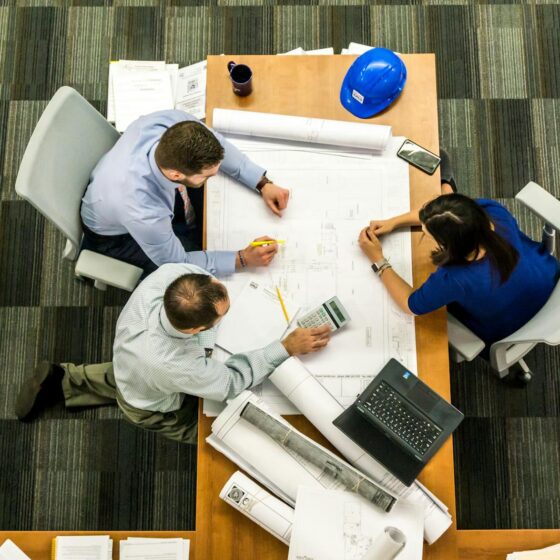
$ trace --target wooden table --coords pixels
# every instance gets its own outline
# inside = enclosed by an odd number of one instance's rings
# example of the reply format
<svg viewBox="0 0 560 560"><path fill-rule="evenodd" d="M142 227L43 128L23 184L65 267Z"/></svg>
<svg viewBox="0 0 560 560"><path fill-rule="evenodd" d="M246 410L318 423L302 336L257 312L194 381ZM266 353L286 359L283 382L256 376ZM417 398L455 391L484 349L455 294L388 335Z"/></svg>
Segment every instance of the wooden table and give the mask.
<svg viewBox="0 0 560 560"><path fill-rule="evenodd" d="M348 56L237 56L234 61L248 64L254 71L254 92L249 96L241 99L233 94L226 70L227 57L208 57L207 113L210 124L213 108L218 107L392 125L394 135L408 136L430 150L438 152L438 133L435 58L432 54L403 55L408 72L407 84L400 98L384 113L368 121L355 118L340 105L339 96L341 82L354 57ZM238 559L261 558L273 560L286 558L287 550L285 546L218 499L220 489L236 467L204 442L210 431L211 420L200 415L198 473L197 530L204 538L198 538L197 549L202 558ZM445 312L438 312L416 320L418 367L420 376L438 392L449 399L450 392ZM450 439L422 473L421 480L447 504L455 519L454 481L452 444ZM411 203L416 208L439 193L439 173L430 176L410 167ZM429 260L431 245L424 241L419 231L412 234L413 269L415 286L421 284L432 270ZM432 547L426 547L425 558L457 559L456 531L453 527ZM288 421L323 443L327 443L304 417L290 417Z"/></svg>
<svg viewBox="0 0 560 560"><path fill-rule="evenodd" d="M341 81L352 60L353 56L244 56L226 57L210 56L208 62L207 110L210 123L212 108L220 107L355 121L360 121L343 109L338 100ZM288 548L220 500L219 491L237 467L207 445L204 440L210 432L211 419L200 415L196 532L101 532L87 534L110 534L115 541L131 536L171 537L180 536L191 540L191 560L285 560ZM433 151L438 152L438 134L435 59L433 54L403 55L408 71L408 82L401 97L384 113L367 122L392 125L394 135L407 136ZM431 547L426 546L424 558L447 560L503 560L508 552L547 546L560 541L560 530L484 531L457 531L455 524ZM449 371L445 314L441 311L416 319L416 332L419 374L424 381L446 398L450 397ZM452 445L451 439L422 472L420 480L448 505L455 521L455 495ZM0 532L0 541L9 537L34 560L49 560L51 539L57 535L78 533L66 532L11 532ZM226 70L226 62L232 59L249 64L254 72L254 93L246 99L233 96ZM410 166L411 202L415 208L439 193L439 172L430 177ZM422 240L420 232L412 232L412 247L414 283L416 287L426 279L432 268L429 264L430 245ZM288 418L295 427L333 449L302 415ZM113 557L117 558L118 546L115 542Z"/></svg>

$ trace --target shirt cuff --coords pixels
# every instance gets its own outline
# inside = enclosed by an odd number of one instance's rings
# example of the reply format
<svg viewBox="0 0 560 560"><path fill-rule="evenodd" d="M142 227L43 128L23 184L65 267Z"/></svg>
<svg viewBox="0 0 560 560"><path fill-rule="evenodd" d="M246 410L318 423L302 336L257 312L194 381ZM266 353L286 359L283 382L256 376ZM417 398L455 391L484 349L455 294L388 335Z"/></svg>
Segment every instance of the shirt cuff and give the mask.
<svg viewBox="0 0 560 560"><path fill-rule="evenodd" d="M265 169L251 162L244 171L242 179L242 182L252 189L256 191L256 187L260 180L266 173Z"/></svg>
<svg viewBox="0 0 560 560"><path fill-rule="evenodd" d="M271 364L275 369L290 357L290 356L283 344L279 341L275 341L264 348L264 356L267 362Z"/></svg>
<svg viewBox="0 0 560 560"><path fill-rule="evenodd" d="M237 253L236 251L213 251L215 262L216 276L227 276L232 275L235 271L235 265Z"/></svg>

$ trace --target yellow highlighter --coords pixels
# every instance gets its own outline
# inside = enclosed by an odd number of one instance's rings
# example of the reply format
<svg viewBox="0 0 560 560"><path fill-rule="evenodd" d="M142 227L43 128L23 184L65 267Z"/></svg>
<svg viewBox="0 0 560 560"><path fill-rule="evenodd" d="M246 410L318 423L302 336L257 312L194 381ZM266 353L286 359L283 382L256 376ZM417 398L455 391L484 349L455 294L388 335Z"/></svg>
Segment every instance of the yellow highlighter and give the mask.
<svg viewBox="0 0 560 560"><path fill-rule="evenodd" d="M286 240L280 239L275 240L259 241L254 241L250 243L251 248L252 247L257 247L269 245L275 243L280 244L284 244Z"/></svg>
<svg viewBox="0 0 560 560"><path fill-rule="evenodd" d="M278 287L276 287L276 291L280 302L283 313L288 324L290 323L290 319L282 297L280 291Z"/></svg>

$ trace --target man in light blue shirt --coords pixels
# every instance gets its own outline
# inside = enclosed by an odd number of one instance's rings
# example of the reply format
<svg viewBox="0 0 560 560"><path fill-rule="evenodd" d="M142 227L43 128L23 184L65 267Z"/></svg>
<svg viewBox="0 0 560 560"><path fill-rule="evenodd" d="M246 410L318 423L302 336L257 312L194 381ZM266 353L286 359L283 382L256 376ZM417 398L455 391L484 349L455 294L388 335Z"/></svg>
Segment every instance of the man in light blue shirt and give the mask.
<svg viewBox="0 0 560 560"><path fill-rule="evenodd" d="M40 363L32 376L25 381L16 402L16 414L20 420L29 420L48 405L64 399L67 408L117 403L127 419L135 425L185 443L196 443L198 397L222 401L235 397L244 390L259 384L282 363L291 356L320 351L330 340L330 327L297 329L281 340L272 341L263 348L233 355L223 362L211 358L218 323L230 308L226 287L198 266L183 264L165 264L143 281L133 293L118 319L113 350L113 361L102 364L59 364Z"/></svg>
<svg viewBox="0 0 560 560"><path fill-rule="evenodd" d="M83 198L81 211L84 233L83 247L141 267L149 274L164 263L192 263L216 275L227 275L244 266L267 266L279 248L275 243L259 247L247 247L238 251L201 251L202 191L197 189L209 178L221 170L262 196L264 202L278 216L287 205L289 192L267 179L265 170L253 162L219 134L210 130L192 116L178 109L152 113L133 122L111 150L102 158L92 172L90 183Z"/></svg>

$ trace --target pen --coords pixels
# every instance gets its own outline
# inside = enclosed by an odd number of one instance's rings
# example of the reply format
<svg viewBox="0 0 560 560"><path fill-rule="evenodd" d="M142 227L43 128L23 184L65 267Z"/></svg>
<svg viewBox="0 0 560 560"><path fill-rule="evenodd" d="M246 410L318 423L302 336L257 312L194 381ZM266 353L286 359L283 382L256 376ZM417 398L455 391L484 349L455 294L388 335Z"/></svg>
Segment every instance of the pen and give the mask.
<svg viewBox="0 0 560 560"><path fill-rule="evenodd" d="M288 324L290 323L290 321L289 316L279 289L280 288L276 287L276 291L282 308L282 310Z"/></svg>
<svg viewBox="0 0 560 560"><path fill-rule="evenodd" d="M280 239L275 240L259 241L254 241L250 243L251 248L252 247L256 247L269 245L275 243L280 244L284 244L286 240Z"/></svg>

